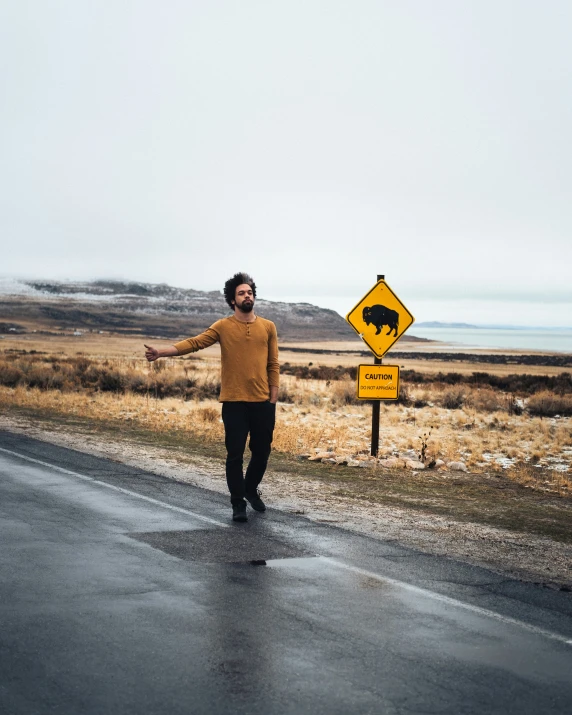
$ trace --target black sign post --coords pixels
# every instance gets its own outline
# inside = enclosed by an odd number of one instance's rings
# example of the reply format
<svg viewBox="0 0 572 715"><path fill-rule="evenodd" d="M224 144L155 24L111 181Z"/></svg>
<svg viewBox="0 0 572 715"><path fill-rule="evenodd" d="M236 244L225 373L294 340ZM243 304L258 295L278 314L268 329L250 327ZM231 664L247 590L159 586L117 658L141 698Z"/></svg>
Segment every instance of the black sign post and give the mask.
<svg viewBox="0 0 572 715"><path fill-rule="evenodd" d="M371 446L371 455L377 457L379 446L379 434L380 412L380 400L374 400L372 407L372 423ZM374 362L375 365L382 365L382 359L375 357ZM377 281L385 280L385 275L381 275L377 274Z"/></svg>

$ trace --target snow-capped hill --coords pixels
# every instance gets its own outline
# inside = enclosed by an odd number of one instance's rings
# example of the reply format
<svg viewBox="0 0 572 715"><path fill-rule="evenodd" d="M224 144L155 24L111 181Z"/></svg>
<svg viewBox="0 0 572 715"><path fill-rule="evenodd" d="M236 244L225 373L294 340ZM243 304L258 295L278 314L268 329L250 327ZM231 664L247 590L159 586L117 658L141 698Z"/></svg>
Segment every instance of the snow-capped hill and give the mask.
<svg viewBox="0 0 572 715"><path fill-rule="evenodd" d="M175 287L164 284L154 284L124 281L100 280L89 282L33 280L17 280L0 278L0 305L3 315L12 319L49 321L52 327L96 328L127 332L155 333L169 337L192 334L203 330L219 318L230 314L221 291L202 291ZM338 313L305 303L283 303L257 298L256 313L275 322L282 340L326 340L355 339L355 333Z"/></svg>

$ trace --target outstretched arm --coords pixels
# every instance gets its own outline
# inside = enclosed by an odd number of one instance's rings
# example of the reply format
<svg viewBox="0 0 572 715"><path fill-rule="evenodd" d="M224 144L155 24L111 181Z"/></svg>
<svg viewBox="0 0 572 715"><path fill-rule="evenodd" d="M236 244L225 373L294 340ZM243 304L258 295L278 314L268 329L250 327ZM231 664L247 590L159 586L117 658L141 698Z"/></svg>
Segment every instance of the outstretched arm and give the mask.
<svg viewBox="0 0 572 715"><path fill-rule="evenodd" d="M217 327L221 321L217 321L215 324L199 335L193 338L189 338L179 342L174 345L178 355L182 355L204 349L219 341L220 337Z"/></svg>
<svg viewBox="0 0 572 715"><path fill-rule="evenodd" d="M145 355L146 359L150 362L154 361L161 357L167 357L183 355L190 352L195 352L210 346L219 340L219 334L216 329L219 320L203 333L193 338L189 338L174 345L165 348L157 349L151 346L145 345L146 350Z"/></svg>
<svg viewBox="0 0 572 715"><path fill-rule="evenodd" d="M162 357L167 357L174 356L179 354L177 348L173 345L165 348L157 349L151 346L144 344L145 349L146 347L145 356L150 363Z"/></svg>

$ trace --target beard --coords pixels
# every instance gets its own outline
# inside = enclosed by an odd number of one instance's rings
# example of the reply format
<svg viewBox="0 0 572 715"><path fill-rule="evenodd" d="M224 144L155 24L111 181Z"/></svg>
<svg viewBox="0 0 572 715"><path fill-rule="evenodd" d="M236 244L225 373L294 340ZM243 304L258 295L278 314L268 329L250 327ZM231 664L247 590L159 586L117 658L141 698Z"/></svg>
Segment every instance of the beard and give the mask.
<svg viewBox="0 0 572 715"><path fill-rule="evenodd" d="M254 305L253 301L246 301L241 304L236 303L236 305L240 311L244 313L248 313L252 312Z"/></svg>

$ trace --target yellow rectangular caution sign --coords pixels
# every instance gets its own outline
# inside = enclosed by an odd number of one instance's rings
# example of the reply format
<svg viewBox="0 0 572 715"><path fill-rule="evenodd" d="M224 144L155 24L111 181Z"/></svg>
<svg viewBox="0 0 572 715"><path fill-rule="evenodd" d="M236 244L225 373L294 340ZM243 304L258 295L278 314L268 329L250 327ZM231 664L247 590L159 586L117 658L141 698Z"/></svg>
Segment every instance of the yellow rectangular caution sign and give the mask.
<svg viewBox="0 0 572 715"><path fill-rule="evenodd" d="M394 400L398 399L399 393L399 366L395 365L358 365L357 388L357 399L377 400L375 399Z"/></svg>

